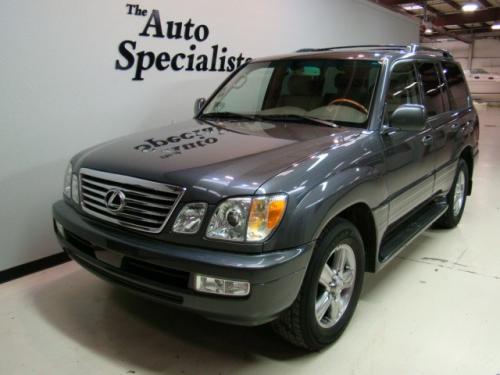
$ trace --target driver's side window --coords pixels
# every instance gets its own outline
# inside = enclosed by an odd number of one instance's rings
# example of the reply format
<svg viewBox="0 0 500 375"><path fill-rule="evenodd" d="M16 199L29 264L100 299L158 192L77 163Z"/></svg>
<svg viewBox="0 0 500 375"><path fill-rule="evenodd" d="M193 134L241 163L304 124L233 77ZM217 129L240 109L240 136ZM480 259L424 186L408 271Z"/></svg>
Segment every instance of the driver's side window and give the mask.
<svg viewBox="0 0 500 375"><path fill-rule="evenodd" d="M386 102L384 119L384 123L388 123L388 121L393 112L401 105L406 104L421 104L421 100L418 81L413 62L401 62L394 66L391 74L389 86L386 97Z"/></svg>

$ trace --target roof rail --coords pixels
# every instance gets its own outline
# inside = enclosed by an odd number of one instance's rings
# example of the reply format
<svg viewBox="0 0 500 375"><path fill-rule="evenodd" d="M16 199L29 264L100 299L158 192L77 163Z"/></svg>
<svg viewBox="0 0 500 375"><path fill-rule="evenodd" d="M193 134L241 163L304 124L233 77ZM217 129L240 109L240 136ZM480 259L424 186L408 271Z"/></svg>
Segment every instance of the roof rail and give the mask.
<svg viewBox="0 0 500 375"><path fill-rule="evenodd" d="M333 50L347 49L360 48L375 49L398 50L405 50L412 53L415 53L419 51L425 51L441 53L445 57L452 57L451 53L446 50L428 47L422 46L414 43L407 45L385 44L359 45L339 46L335 47L317 48L303 48L295 51L299 53L306 52L321 52Z"/></svg>
<svg viewBox="0 0 500 375"><path fill-rule="evenodd" d="M419 45L420 44L413 43L408 46L409 50L414 53L420 51L425 51L441 53L444 57L453 57L451 53L449 51L442 49L433 48Z"/></svg>
<svg viewBox="0 0 500 375"><path fill-rule="evenodd" d="M407 49L409 47L406 45L384 44L374 44L370 45L353 45L341 46L321 48L303 48L296 51L297 52L319 52L333 50L343 49L362 48L368 48L391 49L395 49L399 50L403 49Z"/></svg>

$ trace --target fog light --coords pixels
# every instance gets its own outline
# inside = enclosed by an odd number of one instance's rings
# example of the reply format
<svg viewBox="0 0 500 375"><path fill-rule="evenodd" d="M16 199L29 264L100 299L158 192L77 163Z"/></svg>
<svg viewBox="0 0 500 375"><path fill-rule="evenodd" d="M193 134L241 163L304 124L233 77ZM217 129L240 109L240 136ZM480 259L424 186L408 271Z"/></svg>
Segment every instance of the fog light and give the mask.
<svg viewBox="0 0 500 375"><path fill-rule="evenodd" d="M221 295L232 296L247 296L250 291L250 283L246 281L240 281L217 278L203 275L195 275L195 290L201 292Z"/></svg>
<svg viewBox="0 0 500 375"><path fill-rule="evenodd" d="M65 238L65 231L63 225L57 221L55 221L55 225L57 233L62 237Z"/></svg>

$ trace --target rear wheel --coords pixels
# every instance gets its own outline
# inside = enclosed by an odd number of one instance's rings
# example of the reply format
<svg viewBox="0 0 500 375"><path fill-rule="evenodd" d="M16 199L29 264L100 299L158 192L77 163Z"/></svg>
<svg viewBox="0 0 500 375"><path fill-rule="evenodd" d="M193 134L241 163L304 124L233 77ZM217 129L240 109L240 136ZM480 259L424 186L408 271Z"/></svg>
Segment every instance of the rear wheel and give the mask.
<svg viewBox="0 0 500 375"><path fill-rule="evenodd" d="M348 221L339 218L333 221L319 238L297 299L291 307L281 315L277 321L273 322L273 326L276 332L293 344L311 350L318 350L333 342L342 334L353 314L361 291L364 273L364 249L361 237L356 227Z"/></svg>
<svg viewBox="0 0 500 375"><path fill-rule="evenodd" d="M453 185L447 196L448 209L436 223L436 227L447 228L454 228L460 222L465 206L468 188L469 174L467 163L462 159L460 159L458 165L457 171Z"/></svg>

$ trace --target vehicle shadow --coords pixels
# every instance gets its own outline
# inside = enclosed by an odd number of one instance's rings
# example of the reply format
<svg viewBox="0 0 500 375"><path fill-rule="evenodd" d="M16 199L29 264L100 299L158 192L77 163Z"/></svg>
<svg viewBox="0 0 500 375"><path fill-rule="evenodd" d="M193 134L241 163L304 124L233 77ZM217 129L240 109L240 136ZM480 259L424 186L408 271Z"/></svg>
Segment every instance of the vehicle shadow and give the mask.
<svg viewBox="0 0 500 375"><path fill-rule="evenodd" d="M253 327L240 327L209 321L193 313L184 312L132 293L103 281L74 265L74 269L36 289L32 296L34 304L40 314L49 324L81 346L113 362L124 363L134 371L144 370L176 373L180 372L209 373L232 373L247 368L252 369L265 359L287 362L298 359L312 362L320 353L309 353L291 346L278 337L269 326ZM369 299L370 293L383 283L390 282L391 274L398 271L397 259L380 272L367 278L360 300ZM402 253L408 255L430 239L425 236L421 236ZM335 344L330 349L335 350Z"/></svg>
<svg viewBox="0 0 500 375"><path fill-rule="evenodd" d="M39 288L33 293L32 298L37 311L51 326L81 346L112 362L124 363L134 371L140 370L173 373L233 373L244 368L254 368L264 357L276 361L285 361L297 358L314 357L315 355L290 346L275 334L269 326L255 327L240 327L209 321L197 315L175 309L144 297L133 294L119 287L111 285L80 269L75 266L75 270Z"/></svg>

